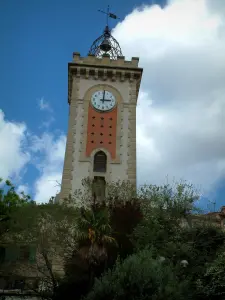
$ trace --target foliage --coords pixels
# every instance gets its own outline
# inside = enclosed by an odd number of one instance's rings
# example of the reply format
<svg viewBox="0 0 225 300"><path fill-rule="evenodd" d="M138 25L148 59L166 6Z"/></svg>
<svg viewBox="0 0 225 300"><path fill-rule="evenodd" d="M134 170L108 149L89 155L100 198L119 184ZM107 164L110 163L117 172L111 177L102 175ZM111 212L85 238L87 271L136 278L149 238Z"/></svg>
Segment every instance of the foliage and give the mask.
<svg viewBox="0 0 225 300"><path fill-rule="evenodd" d="M117 180L119 181L106 183L106 194L104 199L104 203L107 207L111 205L115 206L122 203L124 204L128 202L135 201L137 197L136 188L133 184L128 181L123 181ZM94 181L88 177L82 180L82 189L78 189L74 191L74 194L65 199L65 202L70 205L75 205L78 207L82 207L86 209L90 209L95 201L95 200L92 194L94 183Z"/></svg>
<svg viewBox="0 0 225 300"><path fill-rule="evenodd" d="M136 188L131 182L118 180L119 181L114 182L110 182L106 184L106 190L107 192L105 201L106 205L110 205L114 207L117 206L126 205L127 202L134 203L137 199L137 195Z"/></svg>
<svg viewBox="0 0 225 300"><path fill-rule="evenodd" d="M184 219L187 219L194 207L194 203L198 197L191 187L190 185L180 183L173 188L169 185L159 186L160 187L151 185L148 187L141 188L139 192L139 198L142 199L142 208L143 218L142 220L135 229L132 237L131 237L134 244L137 249L142 249L149 245L153 245L157 248L162 249L168 241L174 242L174 240L181 229L180 225Z"/></svg>
<svg viewBox="0 0 225 300"><path fill-rule="evenodd" d="M42 270L43 279L48 291L48 297L45 292L40 295L55 300L64 299L80 299L86 296L86 300L103 299L131 299L139 300L146 299L157 300L166 299L170 300L183 299L201 300L206 299L225 299L224 290L224 258L223 250L225 239L225 233L211 224L198 225L190 223L198 195L192 185L181 182L173 186L168 185L158 186L152 185L143 187L138 190L131 184L125 181L106 184L106 197L99 202L97 197L92 196L91 190L93 182L88 178L83 181L83 191L76 191L74 195L65 200L63 204L55 204L52 200L46 204L37 205L24 194L20 196L16 193L14 186L9 182L0 191L0 206L2 215L7 216L7 221L1 221L1 229L3 223L7 225L7 230L1 234L1 243L6 242L35 244L37 248L38 261L30 266L33 270ZM66 274L60 279L52 266L59 260Z"/></svg>
<svg viewBox="0 0 225 300"><path fill-rule="evenodd" d="M90 300L113 299L111 300L124 299L136 299L140 300L149 299L160 300L169 299L174 300L178 299L180 300L185 299L188 292L186 282L180 282L173 270L171 264L162 263L159 259L155 257L151 250L144 250L136 254L133 254L122 262L118 262L113 270L106 273L100 280L96 280L95 284L92 290L85 299Z"/></svg>
<svg viewBox="0 0 225 300"><path fill-rule="evenodd" d="M131 241L130 236L135 228L143 218L140 203L137 198L136 201L132 201L120 202L118 201L109 205L109 209L111 216L111 222L113 230L113 236L117 240L118 246L115 252L110 252L111 262L114 263L118 254L122 259L133 253L133 245Z"/></svg>
<svg viewBox="0 0 225 300"><path fill-rule="evenodd" d="M12 213L16 212L19 208L24 207L29 204L35 205L35 202L31 200L30 196L25 194L26 193L22 192L18 194L15 187L10 181L11 180L7 180L4 182L0 177L0 234L1 240L3 235L9 231L9 222L13 222Z"/></svg>
<svg viewBox="0 0 225 300"><path fill-rule="evenodd" d="M225 255L224 251L220 253L212 263L207 265L206 273L205 274L201 281L197 282L199 283L199 287L203 294L211 299L225 299Z"/></svg>
<svg viewBox="0 0 225 300"><path fill-rule="evenodd" d="M198 197L192 186L184 184L179 184L173 188L168 185L160 186L162 187L152 186L146 187L138 192L137 198L142 210L142 216L137 223L136 227L131 235L132 242L135 247L136 254L127 258L124 263L132 257L137 257L150 248L159 255L164 257L170 271L180 282L187 291L184 293L179 294L178 299L196 299L200 300L203 294L197 286L205 275L207 266L214 261L224 244L225 239L225 235L222 231L211 224L199 226L199 225L190 226L191 215L195 209L194 205ZM118 299L130 298L133 293L127 293L130 288L132 292L132 286L120 284L129 281L132 277L129 272L127 274L120 265L115 272L109 271L99 282L99 279L87 299L99 299L104 298L115 299L116 291L120 291ZM159 299L161 293L157 292L156 295L147 294L145 299ZM132 261L135 271L134 282L138 277L138 266ZM134 299L142 299L143 294L134 296ZM170 299L170 295L162 295L166 299ZM185 268L180 263L186 261ZM141 268L140 274L145 274ZM176 300L176 294L171 298ZM140 281L138 287L142 286ZM186 227L181 225L186 223ZM152 271L153 276L157 277ZM127 267L129 271L131 267ZM157 274L161 273L157 270ZM187 219L187 222L182 222Z"/></svg>
<svg viewBox="0 0 225 300"><path fill-rule="evenodd" d="M19 208L14 212L11 213L10 232L18 238L33 242L38 240L41 234L44 234L46 238L51 236L53 239L53 235L57 238L63 238L68 229L71 228L77 215L77 211L63 205L49 203L38 205L34 205L30 204Z"/></svg>
<svg viewBox="0 0 225 300"><path fill-rule="evenodd" d="M93 182L90 178L86 178L82 180L83 190L76 190L73 196L67 199L67 203L76 205L86 210L91 210L100 205L104 209L108 209L110 217L111 226L112 230L112 234L118 245L117 250L110 248L110 257L111 263L114 263L118 253L123 257L126 257L127 255L132 253L133 246L128 235L132 233L137 224L139 223L142 218L142 214L139 200L137 197L136 187L128 181L121 181L106 183L106 195L104 199L104 203L98 203L96 199L92 196L92 192Z"/></svg>
<svg viewBox="0 0 225 300"><path fill-rule="evenodd" d="M76 238L80 243L80 250L81 254L85 256L88 260L90 264L98 264L101 260L105 261L107 258L107 246L112 244L117 245L115 240L112 236L112 229L110 225L110 217L108 209L105 206L100 208L92 209L87 210L81 208L80 215L76 220L77 224ZM86 244L84 244L81 242L88 242L89 246L88 247L82 246Z"/></svg>
<svg viewBox="0 0 225 300"><path fill-rule="evenodd" d="M2 236L2 243L8 245L14 245L14 249L16 245L34 245L36 258L32 264L21 264L20 261L14 261L6 265L2 265L2 272L6 274L10 272L11 276L28 273L35 274L41 274L41 283L44 289L40 290L32 288L36 294L44 298L49 298L49 295L54 295L60 281L57 272L54 271L53 266L59 262L63 269L63 263L76 247L75 232L75 227L74 220L77 215L77 211L66 206L49 203L40 205L35 205L32 203L27 203L27 205L18 207L18 209L11 211L8 232Z"/></svg>
<svg viewBox="0 0 225 300"><path fill-rule="evenodd" d="M22 191L20 195L16 192L15 187L8 179L4 183L1 177L0 180L0 186L1 184L0 193L0 221L2 221L8 218L10 213L17 209L17 208L22 206L26 204L30 201L30 197L29 195L25 195Z"/></svg>
<svg viewBox="0 0 225 300"><path fill-rule="evenodd" d="M181 238L184 243L188 244L191 248L191 255L190 259L192 259L195 264L202 264L207 261L207 262L211 262L215 259L218 254L218 251L224 246L225 240L225 232L215 226L206 224L207 225L197 225L189 229L187 228L182 230L181 234Z"/></svg>

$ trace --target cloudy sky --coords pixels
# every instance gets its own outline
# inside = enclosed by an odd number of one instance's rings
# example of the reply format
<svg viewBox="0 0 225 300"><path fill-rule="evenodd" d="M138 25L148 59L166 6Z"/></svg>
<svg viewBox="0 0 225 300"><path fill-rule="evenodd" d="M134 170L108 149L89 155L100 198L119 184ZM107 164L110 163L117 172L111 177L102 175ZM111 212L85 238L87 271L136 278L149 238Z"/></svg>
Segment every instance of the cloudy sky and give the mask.
<svg viewBox="0 0 225 300"><path fill-rule="evenodd" d="M116 0L111 3L112 10L121 16L120 22L111 21L114 35L120 43L124 55L129 59L133 56L140 56L140 64L144 71L137 109L138 184L153 183L160 184L168 180L172 181L182 179L194 184L204 196L202 205L206 207L209 199L216 202L218 207L225 204L225 44L225 0L189 0L151 1L127 0L123 2ZM104 26L104 16L98 13L97 9L104 9L107 4L104 0L92 1L80 1L80 7L73 0L63 1L29 1L24 0L17 4L12 0L0 3L0 33L4 46L0 50L1 71L0 76L0 176L12 178L20 190L30 193L37 202L46 201L59 190L65 149L68 113L67 94L67 64L72 58L72 52L77 51L86 56L92 41L101 34Z"/></svg>

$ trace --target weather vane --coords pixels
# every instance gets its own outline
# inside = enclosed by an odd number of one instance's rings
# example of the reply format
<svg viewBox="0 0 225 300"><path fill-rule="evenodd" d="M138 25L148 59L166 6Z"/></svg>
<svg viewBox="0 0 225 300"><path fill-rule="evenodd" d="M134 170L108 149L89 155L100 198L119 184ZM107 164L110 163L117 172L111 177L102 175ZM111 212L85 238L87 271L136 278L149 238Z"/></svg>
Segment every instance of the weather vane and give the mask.
<svg viewBox="0 0 225 300"><path fill-rule="evenodd" d="M106 26L102 35L94 41L89 51L89 54L95 55L96 57L100 58L104 55L108 55L111 59L117 59L118 56L123 56L122 53L120 46L116 39L111 35L111 32L108 25L109 18L116 19L120 19L117 16L109 11L109 4L106 12L101 10L97 10L100 12L106 14Z"/></svg>
<svg viewBox="0 0 225 300"><path fill-rule="evenodd" d="M101 10L97 10L100 12L106 14L106 23L108 27L108 20L109 18L116 19L121 19L114 14L109 12L109 6L108 4L107 11L107 12Z"/></svg>

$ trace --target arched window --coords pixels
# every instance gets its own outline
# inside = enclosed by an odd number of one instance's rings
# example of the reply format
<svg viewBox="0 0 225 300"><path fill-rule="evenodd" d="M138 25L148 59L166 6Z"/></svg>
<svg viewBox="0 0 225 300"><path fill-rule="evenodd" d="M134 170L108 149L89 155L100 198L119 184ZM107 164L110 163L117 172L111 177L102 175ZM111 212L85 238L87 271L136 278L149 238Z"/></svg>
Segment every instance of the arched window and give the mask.
<svg viewBox="0 0 225 300"><path fill-rule="evenodd" d="M106 154L102 151L100 151L96 153L94 157L94 162L93 171L96 172L106 172L107 158Z"/></svg>

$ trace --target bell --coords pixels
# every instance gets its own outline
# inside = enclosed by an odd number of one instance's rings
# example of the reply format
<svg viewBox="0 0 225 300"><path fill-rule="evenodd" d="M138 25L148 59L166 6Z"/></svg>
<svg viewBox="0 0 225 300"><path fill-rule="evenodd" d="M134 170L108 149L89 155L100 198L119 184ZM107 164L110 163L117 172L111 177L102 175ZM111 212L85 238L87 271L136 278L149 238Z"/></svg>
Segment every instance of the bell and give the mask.
<svg viewBox="0 0 225 300"><path fill-rule="evenodd" d="M111 50L111 46L108 40L109 39L104 39L100 46L100 49L105 52L107 52Z"/></svg>

